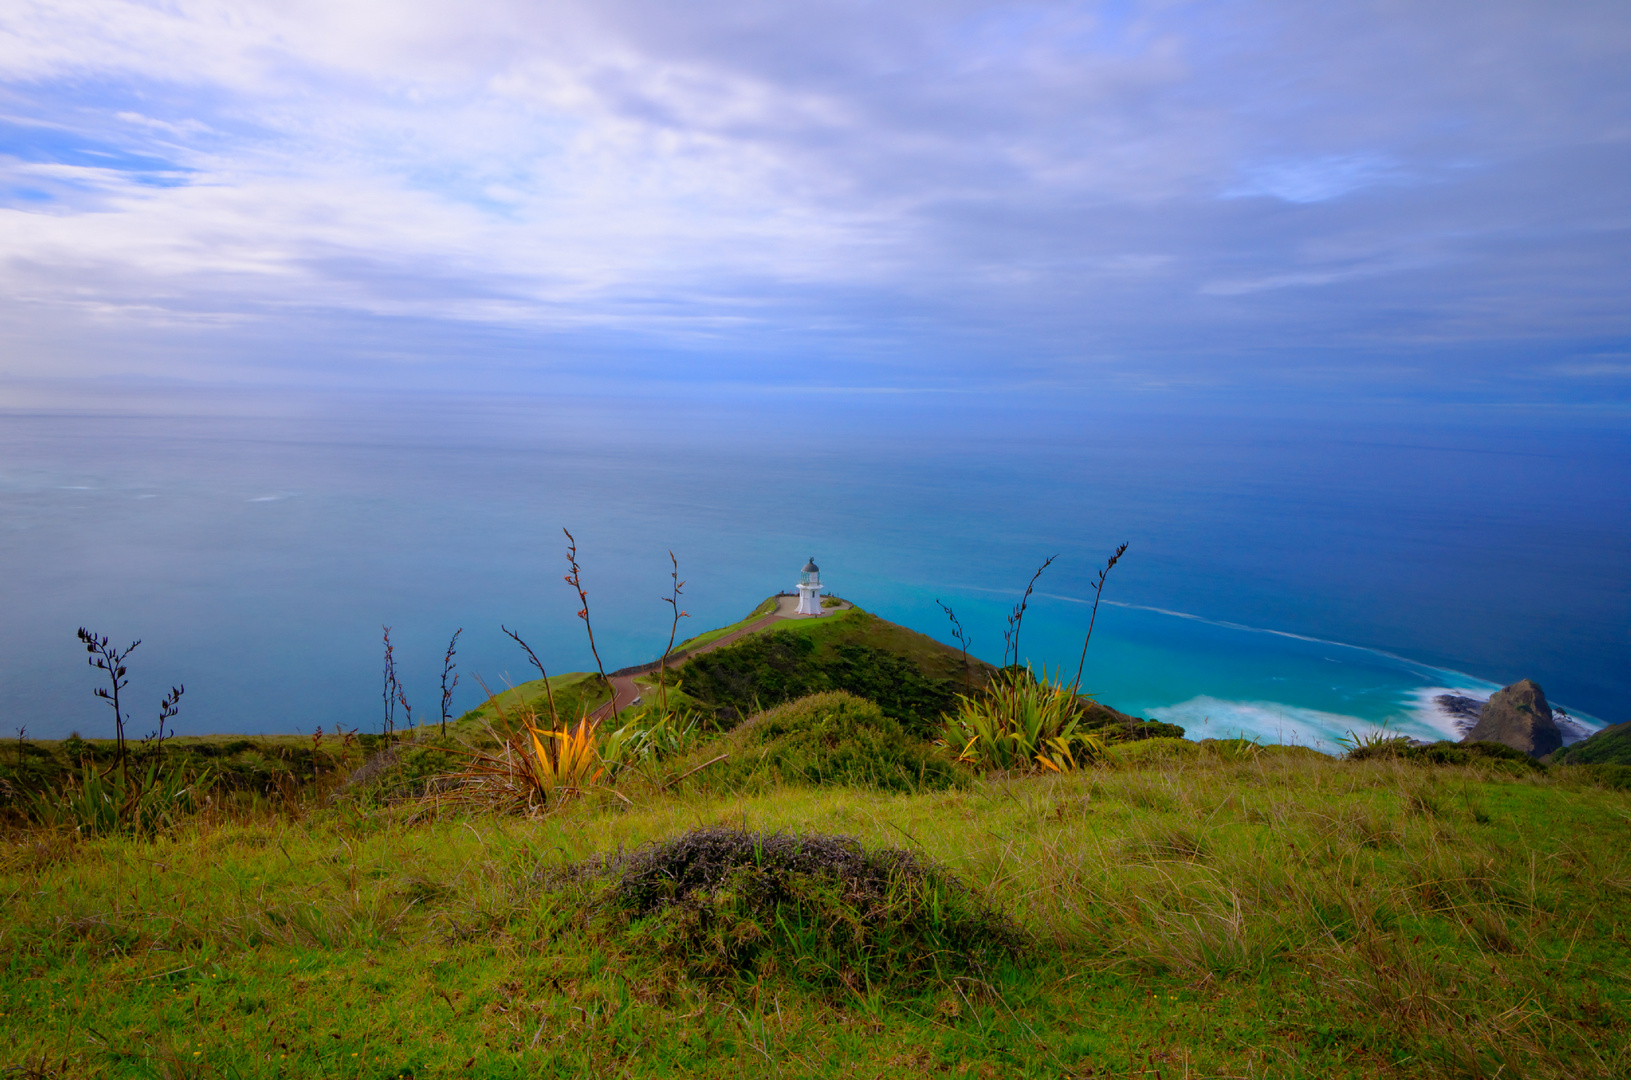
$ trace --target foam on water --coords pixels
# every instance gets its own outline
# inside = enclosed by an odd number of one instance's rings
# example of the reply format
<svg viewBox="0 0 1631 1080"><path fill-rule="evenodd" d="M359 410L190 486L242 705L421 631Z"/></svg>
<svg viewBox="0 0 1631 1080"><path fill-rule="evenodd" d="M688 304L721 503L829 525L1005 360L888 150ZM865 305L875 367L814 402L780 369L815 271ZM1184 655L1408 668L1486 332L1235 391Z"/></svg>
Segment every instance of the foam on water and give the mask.
<svg viewBox="0 0 1631 1080"><path fill-rule="evenodd" d="M1476 723L1478 710L1499 687L1492 684L1481 686L1428 686L1415 689L1406 694L1410 714L1417 722L1435 732L1435 738L1455 741L1463 738Z"/></svg>
<svg viewBox="0 0 1631 1080"><path fill-rule="evenodd" d="M1375 726L1358 717L1270 701L1233 701L1202 695L1177 704L1146 710L1150 718L1181 725L1190 739L1245 737L1265 743L1306 746L1329 753L1338 753L1341 749L1339 741L1355 731L1366 732Z"/></svg>
<svg viewBox="0 0 1631 1080"><path fill-rule="evenodd" d="M1424 741L1460 741L1472 725L1466 714L1467 706L1480 707L1498 687L1487 683L1480 686L1425 686L1406 691L1402 696L1400 712L1382 721L1269 700L1231 700L1203 694L1178 703L1144 710L1149 718L1183 726L1189 739L1246 737L1267 744L1303 745L1331 754L1341 753L1343 740L1352 740L1355 735L1396 734ZM1595 718L1554 708L1554 719L1562 732L1565 745L1580 741L1605 725ZM1455 681L1477 681L1465 676Z"/></svg>

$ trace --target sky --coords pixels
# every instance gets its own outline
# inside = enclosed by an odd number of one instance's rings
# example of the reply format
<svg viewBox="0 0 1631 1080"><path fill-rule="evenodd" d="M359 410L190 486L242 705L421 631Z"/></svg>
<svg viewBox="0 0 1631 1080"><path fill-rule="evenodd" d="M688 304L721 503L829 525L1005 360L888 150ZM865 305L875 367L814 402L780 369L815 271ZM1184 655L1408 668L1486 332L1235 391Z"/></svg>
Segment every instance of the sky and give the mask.
<svg viewBox="0 0 1631 1080"><path fill-rule="evenodd" d="M454 2L7 0L0 7L0 404L27 399L28 388L92 380L248 387L502 389L630 383L939 392L1016 391L1506 403L1625 413L1631 392L1631 11L1623 0L1001 3L954 0L656 3L639 0Z"/></svg>

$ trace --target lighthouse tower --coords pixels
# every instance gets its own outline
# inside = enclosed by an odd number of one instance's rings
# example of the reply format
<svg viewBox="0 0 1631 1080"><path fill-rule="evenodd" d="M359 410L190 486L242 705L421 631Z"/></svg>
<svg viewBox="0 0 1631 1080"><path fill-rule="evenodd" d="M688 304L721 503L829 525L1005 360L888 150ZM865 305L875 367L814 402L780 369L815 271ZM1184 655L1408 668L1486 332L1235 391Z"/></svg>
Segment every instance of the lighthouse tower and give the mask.
<svg viewBox="0 0 1631 1080"><path fill-rule="evenodd" d="M798 602L796 614L822 616L820 591L821 585L819 569L813 560L813 555L803 568L798 585Z"/></svg>

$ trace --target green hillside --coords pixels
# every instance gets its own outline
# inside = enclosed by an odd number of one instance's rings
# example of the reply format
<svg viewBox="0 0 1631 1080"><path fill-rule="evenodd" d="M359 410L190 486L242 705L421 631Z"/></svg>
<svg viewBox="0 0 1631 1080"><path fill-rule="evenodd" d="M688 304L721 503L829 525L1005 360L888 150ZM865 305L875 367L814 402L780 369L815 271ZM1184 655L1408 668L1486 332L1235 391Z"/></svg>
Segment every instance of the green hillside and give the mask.
<svg viewBox="0 0 1631 1080"><path fill-rule="evenodd" d="M92 791L111 762L105 742L16 743L0 831L0 1071L30 1077L513 1078L568 1076L907 1078L1520 1078L1609 1080L1631 1074L1631 928L1623 901L1631 874L1625 765L1550 767L1492 749L1379 745L1343 758L1242 740L1109 739L1069 760L1021 755L997 765L933 728L938 704L996 674L986 663L964 674L961 653L860 610L780 624L684 663L680 716L642 704L573 745L569 732L528 732L516 714L544 709L542 681L525 684L440 730L426 726L391 744L377 737L176 740L165 750L187 791L156 787L164 812L135 818ZM594 677L569 672L549 680L558 710L574 717L604 698ZM1074 698L1017 679L1003 693L1054 698L1079 717ZM93 767L70 775L74 753Z"/></svg>
<svg viewBox="0 0 1631 1080"><path fill-rule="evenodd" d="M754 753L733 789L700 773L679 783L639 778L525 815L418 800L380 805L352 799L209 807L151 840L17 826L0 842L0 1068L21 1076L479 1078L592 1077L1189 1077L1603 1080L1631 1075L1631 928L1624 901L1631 863L1624 837L1631 796L1576 781L1587 770L1337 760L1304 751L1148 740L1067 775L996 775L896 792L880 789L792 711L717 738L717 752ZM914 771L896 732L874 747ZM863 724L838 742L862 750L876 725Z"/></svg>
<svg viewBox="0 0 1631 1080"><path fill-rule="evenodd" d="M1603 765L1610 764L1631 766L1631 721L1603 728L1586 739L1572 745L1563 747L1548 756L1547 762L1551 764L1592 765Z"/></svg>
<svg viewBox="0 0 1631 1080"><path fill-rule="evenodd" d="M720 725L727 727L753 712L813 693L840 689L874 701L887 715L918 736L928 734L966 686L983 686L994 669L971 657L966 677L961 653L913 631L881 619L857 608L821 618L780 622L737 643L687 660L678 671L685 691L712 711Z"/></svg>

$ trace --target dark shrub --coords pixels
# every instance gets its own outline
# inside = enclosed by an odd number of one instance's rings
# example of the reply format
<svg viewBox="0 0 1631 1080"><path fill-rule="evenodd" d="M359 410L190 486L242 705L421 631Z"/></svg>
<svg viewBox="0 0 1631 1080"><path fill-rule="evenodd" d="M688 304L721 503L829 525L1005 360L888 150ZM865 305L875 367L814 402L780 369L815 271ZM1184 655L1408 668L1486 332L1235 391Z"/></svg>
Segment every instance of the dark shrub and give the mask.
<svg viewBox="0 0 1631 1080"><path fill-rule="evenodd" d="M686 692L714 710L721 726L730 726L737 718L819 691L843 690L876 702L885 714L898 722L910 734L925 739L938 729L940 716L954 706L958 685L948 680L926 676L910 658L864 644L842 643L827 654L819 654L813 640L800 633L775 632L751 636L739 643L689 659L679 671Z"/></svg>
<svg viewBox="0 0 1631 1080"><path fill-rule="evenodd" d="M839 836L760 833L718 827L696 830L609 861L601 869L612 876L610 904L622 917L616 928L637 950L680 965L699 978L724 979L753 975L771 961L779 971L805 983L860 992L881 988L907 989L972 973L978 974L1021 953L1023 936L1018 927L945 869L906 851L886 848L869 851L855 839Z"/></svg>
<svg viewBox="0 0 1631 1080"><path fill-rule="evenodd" d="M1425 745L1412 745L1408 738L1401 736L1395 738L1377 741L1355 747L1344 756L1349 760L1362 760L1393 757L1420 764L1445 765L1466 765L1491 762L1504 763L1509 768L1522 770L1545 769L1542 764L1521 751L1501 743L1487 741L1461 742L1440 741Z"/></svg>

